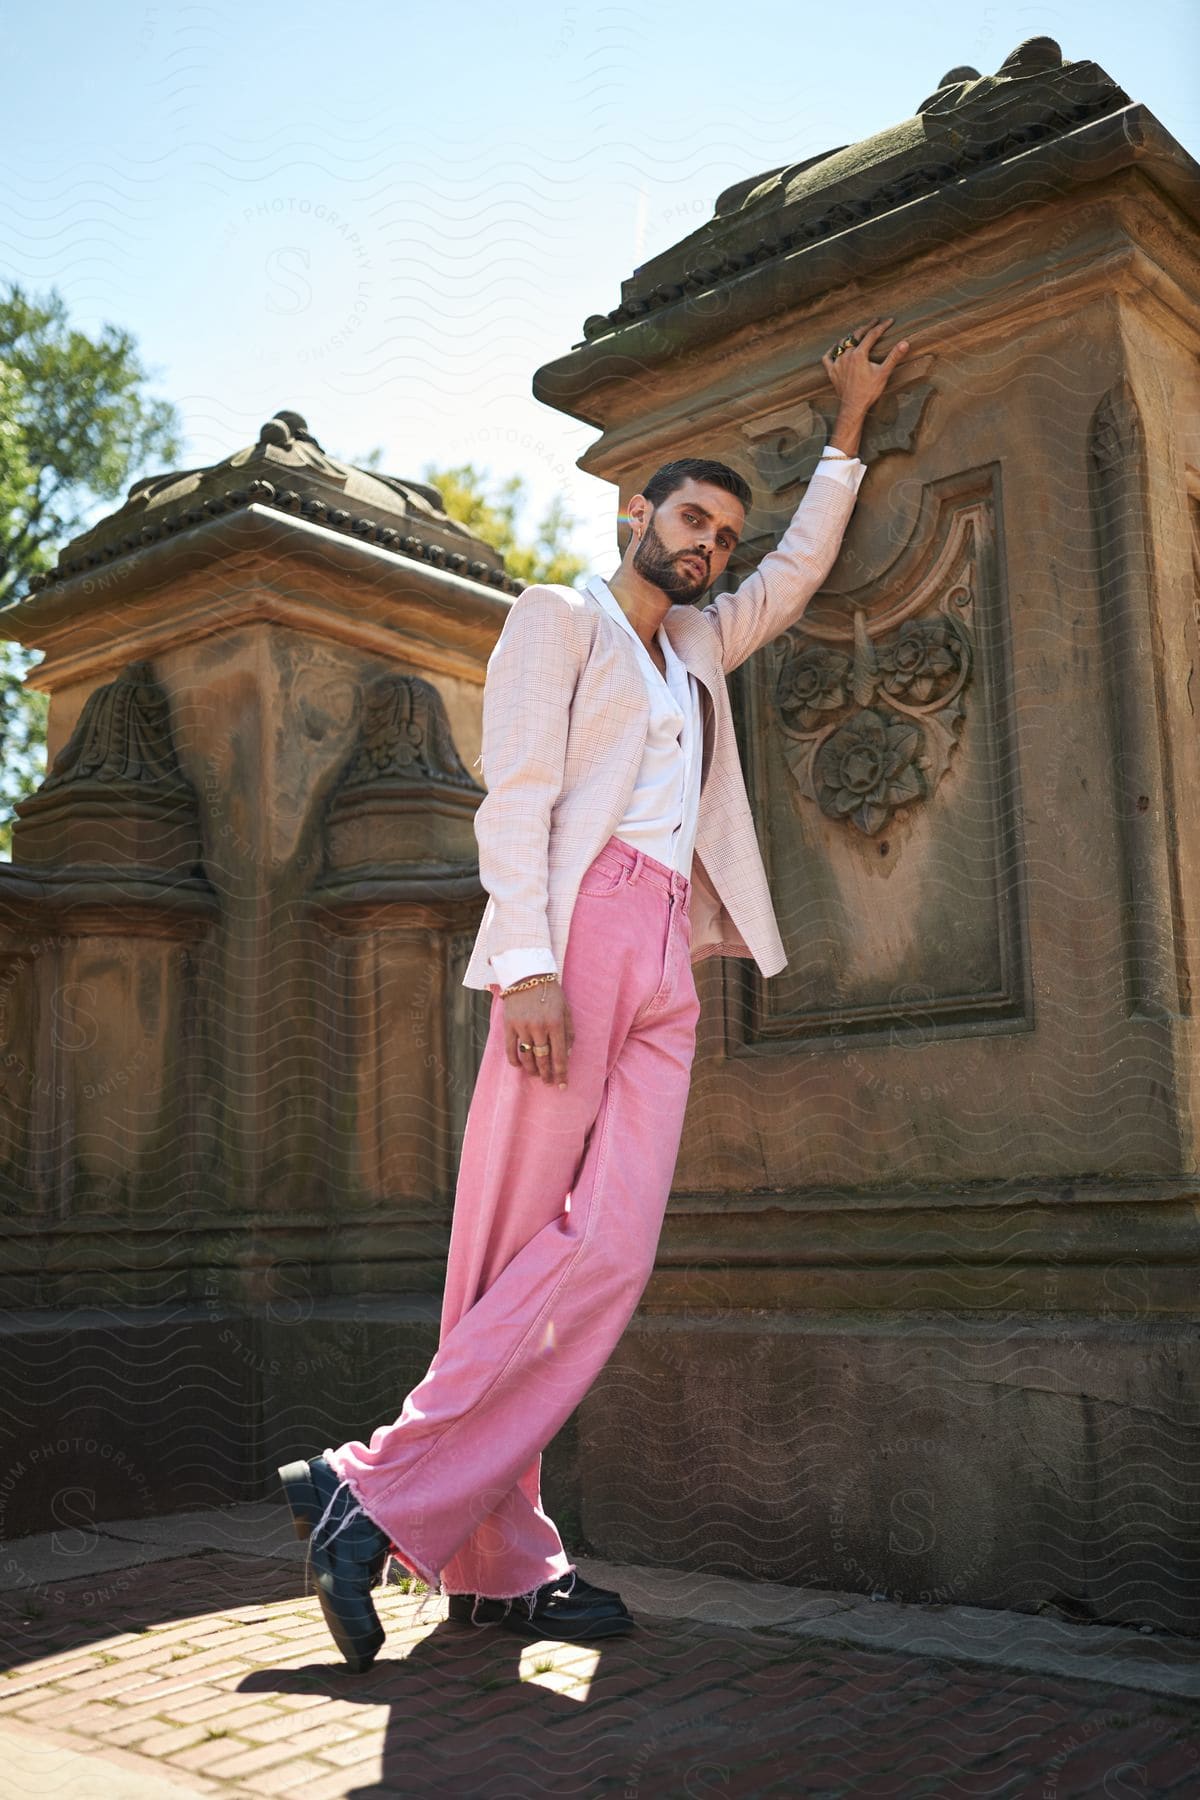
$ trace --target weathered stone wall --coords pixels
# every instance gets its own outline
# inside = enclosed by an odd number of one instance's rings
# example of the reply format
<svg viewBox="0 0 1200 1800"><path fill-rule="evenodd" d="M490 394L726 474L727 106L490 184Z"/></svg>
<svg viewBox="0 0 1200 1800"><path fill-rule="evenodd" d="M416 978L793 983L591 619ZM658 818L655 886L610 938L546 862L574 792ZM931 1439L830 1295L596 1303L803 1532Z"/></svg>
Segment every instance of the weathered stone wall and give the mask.
<svg viewBox="0 0 1200 1800"><path fill-rule="evenodd" d="M892 1594L1067 1609L1196 1629L1197 1589L1187 1556L1197 1528L1197 1058L1194 987L1200 960L1200 755L1195 727L1198 614L1196 565L1200 170L1100 71L1037 39L990 78L956 71L911 121L845 152L729 189L708 225L631 276L614 311L587 321L584 345L538 372L538 393L602 430L583 462L629 497L668 456L714 454L741 470L757 493L737 580L779 536L826 439L835 405L819 358L852 325L888 314L913 347L869 421L860 452L869 466L838 564L800 622L731 677L744 762L790 966L768 982L746 961L702 965L700 1041L679 1166L656 1271L637 1319L580 1414L585 1531L605 1552Z"/></svg>

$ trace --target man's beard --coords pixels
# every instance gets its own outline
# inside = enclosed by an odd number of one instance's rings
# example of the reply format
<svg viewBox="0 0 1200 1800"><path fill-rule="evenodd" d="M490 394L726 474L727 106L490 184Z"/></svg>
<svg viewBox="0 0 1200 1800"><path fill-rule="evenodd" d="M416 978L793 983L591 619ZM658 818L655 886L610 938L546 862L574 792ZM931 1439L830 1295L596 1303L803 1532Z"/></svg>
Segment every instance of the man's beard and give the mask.
<svg viewBox="0 0 1200 1800"><path fill-rule="evenodd" d="M650 519L634 554L632 568L644 579L658 588L674 601L686 604L699 599L710 585L711 579L707 568L700 577L690 573L680 565L685 556L695 556L699 560L704 560L697 551L682 552L670 556Z"/></svg>

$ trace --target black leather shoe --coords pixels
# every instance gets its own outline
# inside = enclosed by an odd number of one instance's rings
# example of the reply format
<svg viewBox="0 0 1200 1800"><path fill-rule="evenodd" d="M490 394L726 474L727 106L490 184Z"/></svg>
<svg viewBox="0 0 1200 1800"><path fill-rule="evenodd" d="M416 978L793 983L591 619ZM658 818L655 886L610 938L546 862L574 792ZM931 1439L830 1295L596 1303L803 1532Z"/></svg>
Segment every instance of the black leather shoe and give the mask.
<svg viewBox="0 0 1200 1800"><path fill-rule="evenodd" d="M539 1591L531 1617L527 1604L519 1598L511 1601L467 1594L450 1596L448 1616L453 1622L494 1624L532 1640L547 1639L581 1641L625 1634L635 1629L635 1623L617 1592L593 1586L577 1573L573 1590L567 1593L569 1575L546 1584Z"/></svg>
<svg viewBox="0 0 1200 1800"><path fill-rule="evenodd" d="M374 1660L386 1637L369 1594L379 1584L390 1547L390 1537L360 1508L352 1493L322 1456L280 1467L278 1474L291 1511L296 1537L307 1541L323 1615L338 1648L354 1672L364 1672ZM329 1507L329 1513L319 1531L315 1529Z"/></svg>

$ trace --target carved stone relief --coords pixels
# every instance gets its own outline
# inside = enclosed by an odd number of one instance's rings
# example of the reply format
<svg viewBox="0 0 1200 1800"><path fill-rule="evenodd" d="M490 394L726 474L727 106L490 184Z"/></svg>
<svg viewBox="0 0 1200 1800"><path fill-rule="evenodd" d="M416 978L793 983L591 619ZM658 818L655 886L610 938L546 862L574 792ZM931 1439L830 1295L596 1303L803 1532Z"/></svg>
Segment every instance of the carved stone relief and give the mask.
<svg viewBox="0 0 1200 1800"><path fill-rule="evenodd" d="M811 478L832 430L832 422L809 403L747 421L740 429L749 447L755 490L783 501L791 498L789 491ZM868 417L860 446L861 458L870 464L889 452L911 453L915 447L921 422L936 389L926 373L933 367L933 356L917 358L907 370L904 385L883 397Z"/></svg>
<svg viewBox="0 0 1200 1800"><path fill-rule="evenodd" d="M482 793L459 757L439 693L431 683L419 677L387 675L375 682L366 695L361 733L342 778L343 789L385 780L440 783Z"/></svg>
<svg viewBox="0 0 1200 1800"><path fill-rule="evenodd" d="M191 791L179 766L171 739L168 698L155 679L150 662L140 661L129 664L114 681L89 694L72 735L57 755L39 791L45 793L66 782L93 781L162 786Z"/></svg>
<svg viewBox="0 0 1200 1800"><path fill-rule="evenodd" d="M963 721L974 656L968 620L978 584L975 506L957 512L930 562L906 596L873 605L867 597L852 606L851 620L819 624L807 618L782 637L772 699L787 762L801 794L831 819L870 837L878 833L898 809L929 800L947 771Z"/></svg>
<svg viewBox="0 0 1200 1800"><path fill-rule="evenodd" d="M364 696L361 728L329 805L327 820L328 861L334 870L440 861L467 864L476 860L473 818L484 791L462 764L439 691L431 682L415 675L387 675L374 680Z"/></svg>
<svg viewBox="0 0 1200 1800"><path fill-rule="evenodd" d="M36 792L15 804L14 861L45 866L75 864L135 866L200 873L199 811L196 790L179 764L171 732L169 700L147 660L132 661L115 679L88 695L74 729Z"/></svg>

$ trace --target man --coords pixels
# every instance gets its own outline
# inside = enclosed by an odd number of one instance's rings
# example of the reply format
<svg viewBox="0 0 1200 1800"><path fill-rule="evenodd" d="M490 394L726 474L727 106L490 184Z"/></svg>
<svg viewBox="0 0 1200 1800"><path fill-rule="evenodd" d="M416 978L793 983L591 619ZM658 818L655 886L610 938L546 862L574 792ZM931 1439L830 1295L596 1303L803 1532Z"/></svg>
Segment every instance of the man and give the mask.
<svg viewBox="0 0 1200 1800"><path fill-rule="evenodd" d="M532 1638L598 1639L634 1626L619 1596L582 1580L540 1502L541 1453L607 1362L649 1279L677 1157L700 1010L691 964L710 954L753 956L766 977L785 965L739 764L725 676L794 623L833 566L865 469L856 454L865 417L909 347L903 340L878 364L869 353L892 319L877 319L821 359L840 402L829 444L781 543L737 589L696 610L738 544L751 491L725 464L689 458L665 465L628 504L629 539L616 574L578 590L535 584L514 602L489 661L482 712L485 795L475 818L482 883L489 897L463 984L492 991L490 1028L464 1134L437 1353L394 1425L279 1471L299 1535L309 1539L323 1612L342 1653L356 1670L369 1666L385 1637L370 1597L390 1552L449 1601L452 1620L494 1624Z"/></svg>

